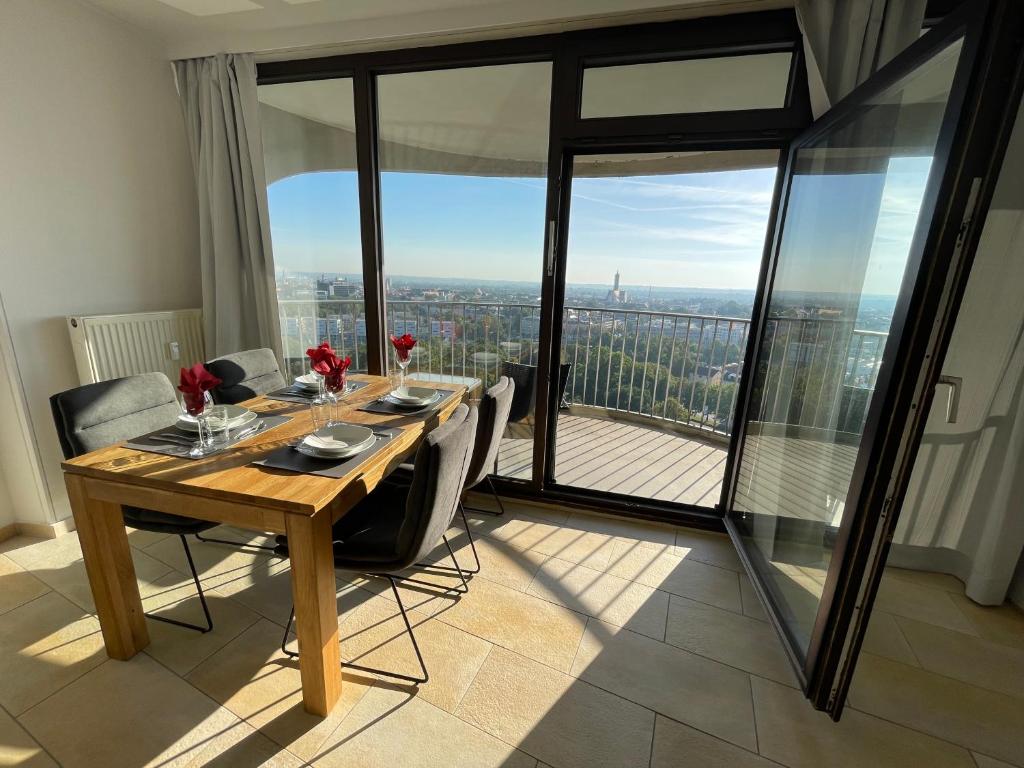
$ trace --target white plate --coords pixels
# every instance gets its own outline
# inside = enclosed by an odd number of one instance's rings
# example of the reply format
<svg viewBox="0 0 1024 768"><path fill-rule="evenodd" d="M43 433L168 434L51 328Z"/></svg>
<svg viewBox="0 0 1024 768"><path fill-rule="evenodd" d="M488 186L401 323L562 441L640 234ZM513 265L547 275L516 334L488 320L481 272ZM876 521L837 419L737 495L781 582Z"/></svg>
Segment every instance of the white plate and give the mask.
<svg viewBox="0 0 1024 768"><path fill-rule="evenodd" d="M320 458L343 458L354 455L372 446L376 439L371 429L357 425L343 424L338 424L320 429L312 435L308 436L296 447L301 453Z"/></svg>
<svg viewBox="0 0 1024 768"><path fill-rule="evenodd" d="M228 429L235 429L244 426L257 418L258 414L243 407L235 405L226 405L228 417ZM198 429L196 417L186 414L181 414L178 419L177 424L179 429L197 433Z"/></svg>
<svg viewBox="0 0 1024 768"><path fill-rule="evenodd" d="M400 408L406 409L413 411L425 408L438 402L442 396L440 392L435 392L435 395L425 402L419 403L412 403L399 400L390 394L385 397L385 401L390 403Z"/></svg>
<svg viewBox="0 0 1024 768"><path fill-rule="evenodd" d="M302 389L313 390L317 390L319 387L319 381L320 377L316 374L312 373L308 373L294 378L294 385Z"/></svg>
<svg viewBox="0 0 1024 768"><path fill-rule="evenodd" d="M417 387L401 387L391 392L390 395L393 399L401 403L412 406L420 406L425 405L433 401L436 397L438 393L436 389L424 387Z"/></svg>

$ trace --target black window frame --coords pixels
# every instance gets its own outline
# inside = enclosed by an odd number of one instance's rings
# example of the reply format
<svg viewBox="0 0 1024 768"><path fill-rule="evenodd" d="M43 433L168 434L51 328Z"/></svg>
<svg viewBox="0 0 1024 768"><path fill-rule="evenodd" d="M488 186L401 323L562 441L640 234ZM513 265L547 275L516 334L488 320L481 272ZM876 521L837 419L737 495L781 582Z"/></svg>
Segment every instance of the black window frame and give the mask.
<svg viewBox="0 0 1024 768"><path fill-rule="evenodd" d="M622 515L724 531L721 504L714 509L552 486L555 426L557 389L551 385L551 371L557 370L560 345L568 218L567 156L604 152L681 150L776 149L780 154L780 172L785 164L790 141L812 123L800 30L791 8L695 19L604 27L559 33L258 63L258 85L348 77L353 78L368 373L380 375L386 373L386 303L382 239L376 77L381 75L544 61L552 63L552 74L544 250L536 256L542 268L540 329L533 471L530 481L495 477L500 491L508 495L583 507L599 506ZM793 52L784 107L775 108L601 118L580 118L583 69L596 65L619 65L783 51ZM765 247L771 244L780 188L776 183ZM755 296L755 310L764 292L766 251ZM730 457L736 447L730 437Z"/></svg>

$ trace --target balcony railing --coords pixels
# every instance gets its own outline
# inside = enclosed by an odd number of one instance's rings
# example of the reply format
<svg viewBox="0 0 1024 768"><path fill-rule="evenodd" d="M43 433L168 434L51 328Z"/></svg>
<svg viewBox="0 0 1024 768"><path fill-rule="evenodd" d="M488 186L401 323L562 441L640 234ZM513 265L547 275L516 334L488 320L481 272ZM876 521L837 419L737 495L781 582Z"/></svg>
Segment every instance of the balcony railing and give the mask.
<svg viewBox="0 0 1024 768"><path fill-rule="evenodd" d="M571 405L594 408L726 435L731 433L750 322L741 318L614 308L569 306L563 312L562 361L572 365L563 400ZM754 395L758 420L841 431L857 431L862 424L869 392L873 389L887 334L855 329L851 321L816 318L772 318L765 331L764 384ZM537 304L391 300L387 304L388 333L412 333L420 342L414 350L412 371L480 378L487 387L498 379L505 361L537 365L541 311ZM305 370L304 349L325 340L353 359L354 370L365 370L366 338L362 299L323 299L314 301L283 300L279 303L285 354L294 375Z"/></svg>

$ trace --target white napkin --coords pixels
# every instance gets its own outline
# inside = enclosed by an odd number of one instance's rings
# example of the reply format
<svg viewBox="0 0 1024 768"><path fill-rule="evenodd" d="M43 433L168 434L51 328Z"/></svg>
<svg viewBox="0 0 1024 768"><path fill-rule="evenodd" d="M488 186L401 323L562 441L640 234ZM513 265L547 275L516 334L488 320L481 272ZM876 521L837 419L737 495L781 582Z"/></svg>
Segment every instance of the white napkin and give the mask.
<svg viewBox="0 0 1024 768"><path fill-rule="evenodd" d="M314 434L308 436L304 439L304 443L308 446L318 451L329 452L340 452L350 447L347 442L329 437L325 437Z"/></svg>

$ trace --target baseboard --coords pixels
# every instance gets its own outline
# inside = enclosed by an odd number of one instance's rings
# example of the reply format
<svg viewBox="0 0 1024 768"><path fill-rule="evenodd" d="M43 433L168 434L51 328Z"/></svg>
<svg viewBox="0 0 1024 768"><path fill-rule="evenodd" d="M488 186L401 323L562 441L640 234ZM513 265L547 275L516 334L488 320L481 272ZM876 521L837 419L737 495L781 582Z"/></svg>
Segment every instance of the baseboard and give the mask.
<svg viewBox="0 0 1024 768"><path fill-rule="evenodd" d="M57 538L70 532L75 529L73 518L68 518L53 524L17 522L13 524L16 534L38 538L52 539ZM4 538L2 530L0 532L0 541Z"/></svg>
<svg viewBox="0 0 1024 768"><path fill-rule="evenodd" d="M17 535L18 531L17 524L11 523L0 528L0 543Z"/></svg>

